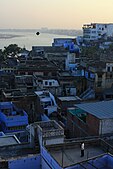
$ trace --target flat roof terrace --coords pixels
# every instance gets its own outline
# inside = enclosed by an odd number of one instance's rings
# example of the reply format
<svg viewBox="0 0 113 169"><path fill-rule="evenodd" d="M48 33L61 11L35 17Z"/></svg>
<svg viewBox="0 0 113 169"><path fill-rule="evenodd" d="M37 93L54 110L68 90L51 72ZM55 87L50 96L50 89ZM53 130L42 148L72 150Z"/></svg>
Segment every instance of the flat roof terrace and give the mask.
<svg viewBox="0 0 113 169"><path fill-rule="evenodd" d="M64 101L71 101L82 100L77 96L65 96L63 97L58 97L59 100Z"/></svg>
<svg viewBox="0 0 113 169"><path fill-rule="evenodd" d="M98 156L104 154L106 151L102 145L102 144L99 140L98 138L97 140L93 140L89 141L89 140L84 141L85 145L84 157L81 157L81 153L80 144L82 141L79 141L68 143L52 146L46 146L47 149L51 155L59 165L65 168L66 167L68 167L87 160Z"/></svg>
<svg viewBox="0 0 113 169"><path fill-rule="evenodd" d="M43 131L50 131L58 129L59 130L64 130L62 128L56 121L52 120L51 121L41 122L36 122L31 125L35 127L41 127L39 128Z"/></svg>
<svg viewBox="0 0 113 169"><path fill-rule="evenodd" d="M51 121L41 122L36 122L31 125L32 127L37 128L38 128L38 132L41 133L42 133L43 137L44 138L48 138L60 136L64 136L64 130L56 121L52 120Z"/></svg>
<svg viewBox="0 0 113 169"><path fill-rule="evenodd" d="M26 144L20 144L16 145L12 144L14 145L9 145L5 146L5 145L2 147L0 147L0 161L3 160L7 160L12 158L15 159L22 157L25 157L30 155L37 154L40 152L38 151L34 148L30 148L28 143L24 143Z"/></svg>
<svg viewBox="0 0 113 169"><path fill-rule="evenodd" d="M11 145L15 145L20 143L18 139L13 135L11 136L4 136L0 137L0 147L6 146L9 145L7 146Z"/></svg>

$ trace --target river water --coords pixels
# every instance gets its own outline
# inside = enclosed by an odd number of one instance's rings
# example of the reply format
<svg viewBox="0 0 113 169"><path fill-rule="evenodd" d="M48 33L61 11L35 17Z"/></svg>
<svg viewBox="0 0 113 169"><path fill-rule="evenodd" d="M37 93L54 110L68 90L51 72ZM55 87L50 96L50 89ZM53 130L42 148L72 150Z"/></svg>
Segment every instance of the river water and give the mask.
<svg viewBox="0 0 113 169"><path fill-rule="evenodd" d="M41 33L37 36L36 34L36 30L21 30L23 29L17 30L11 30L13 29L9 30L1 29L0 32L0 49L4 49L4 46L7 46L11 44L16 44L20 47L26 47L26 49L31 50L32 48L32 46L51 46L54 38L73 38L75 37L63 35L49 34L45 33Z"/></svg>

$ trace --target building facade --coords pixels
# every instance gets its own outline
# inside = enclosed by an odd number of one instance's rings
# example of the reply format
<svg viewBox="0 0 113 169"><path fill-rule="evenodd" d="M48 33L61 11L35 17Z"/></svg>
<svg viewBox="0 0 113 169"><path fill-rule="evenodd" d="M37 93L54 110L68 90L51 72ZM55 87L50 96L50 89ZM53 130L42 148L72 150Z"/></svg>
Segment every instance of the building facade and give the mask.
<svg viewBox="0 0 113 169"><path fill-rule="evenodd" d="M93 136L100 136L105 135L112 134L113 130L113 126L112 128L113 122L113 114L112 110L113 106L113 100L109 100L111 101L103 101L92 103L83 103L74 105L77 107L68 109L67 118L67 125L70 132L70 137L76 137Z"/></svg>
<svg viewBox="0 0 113 169"><path fill-rule="evenodd" d="M28 117L27 113L23 110L22 109L18 109L12 102L1 102L0 105L0 118L1 130L5 133L20 131L26 130L25 129L28 124Z"/></svg>
<svg viewBox="0 0 113 169"><path fill-rule="evenodd" d="M99 38L104 38L113 37L113 25L112 23L108 24L94 23L90 23L92 24L84 24L83 27L83 39L87 41L91 41L101 39Z"/></svg>

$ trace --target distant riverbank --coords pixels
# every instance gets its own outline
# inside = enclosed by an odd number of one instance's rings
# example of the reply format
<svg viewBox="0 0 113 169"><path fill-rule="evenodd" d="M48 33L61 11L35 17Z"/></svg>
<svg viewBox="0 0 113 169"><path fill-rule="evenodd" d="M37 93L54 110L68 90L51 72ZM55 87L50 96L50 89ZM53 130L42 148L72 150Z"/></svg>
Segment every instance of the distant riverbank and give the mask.
<svg viewBox="0 0 113 169"><path fill-rule="evenodd" d="M0 34L0 39L9 39L19 37L21 37L21 35L17 35L9 34Z"/></svg>

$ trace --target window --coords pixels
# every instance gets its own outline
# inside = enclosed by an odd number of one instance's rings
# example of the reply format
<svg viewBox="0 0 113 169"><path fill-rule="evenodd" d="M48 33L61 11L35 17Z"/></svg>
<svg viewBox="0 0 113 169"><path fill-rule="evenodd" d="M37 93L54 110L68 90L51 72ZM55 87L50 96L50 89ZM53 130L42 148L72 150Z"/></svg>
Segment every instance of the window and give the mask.
<svg viewBox="0 0 113 169"><path fill-rule="evenodd" d="M38 80L39 83L42 84L42 80Z"/></svg>
<svg viewBox="0 0 113 169"><path fill-rule="evenodd" d="M51 102L50 101L48 102L44 102L43 104L44 109L45 108L49 106L51 106Z"/></svg>
<svg viewBox="0 0 113 169"><path fill-rule="evenodd" d="M95 23L93 26L93 29L97 28L96 27Z"/></svg>
<svg viewBox="0 0 113 169"><path fill-rule="evenodd" d="M96 33L96 31L92 31L92 33Z"/></svg>
<svg viewBox="0 0 113 169"><path fill-rule="evenodd" d="M98 74L98 78L102 78L102 74Z"/></svg>
<svg viewBox="0 0 113 169"><path fill-rule="evenodd" d="M20 72L20 75L25 75L25 72Z"/></svg>
<svg viewBox="0 0 113 169"><path fill-rule="evenodd" d="M52 86L52 82L49 82L49 85Z"/></svg>
<svg viewBox="0 0 113 169"><path fill-rule="evenodd" d="M90 31L91 30L84 30L84 33L88 33L89 35Z"/></svg>
<svg viewBox="0 0 113 169"><path fill-rule="evenodd" d="M56 76L58 75L54 72L53 71L52 76Z"/></svg>
<svg viewBox="0 0 113 169"><path fill-rule="evenodd" d="M45 85L48 85L48 81L45 81Z"/></svg>
<svg viewBox="0 0 113 169"><path fill-rule="evenodd" d="M48 72L44 72L44 76L48 76Z"/></svg>
<svg viewBox="0 0 113 169"><path fill-rule="evenodd" d="M110 72L110 67L107 67L107 71Z"/></svg>
<svg viewBox="0 0 113 169"><path fill-rule="evenodd" d="M33 75L33 72L28 72L28 75Z"/></svg>
<svg viewBox="0 0 113 169"><path fill-rule="evenodd" d="M91 36L91 38L95 39L97 37L95 36Z"/></svg>
<svg viewBox="0 0 113 169"><path fill-rule="evenodd" d="M90 36L86 35L85 34L84 38L90 38Z"/></svg>
<svg viewBox="0 0 113 169"><path fill-rule="evenodd" d="M101 87L102 83L103 82L98 82L97 87Z"/></svg>

